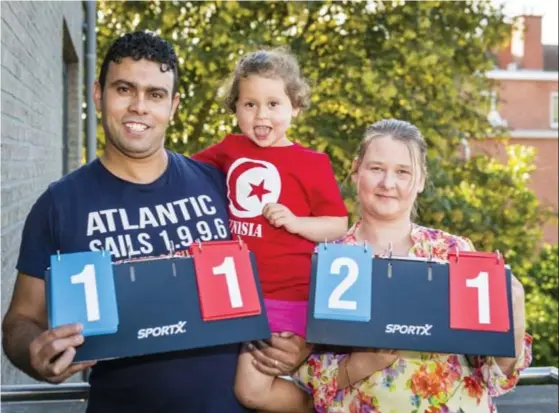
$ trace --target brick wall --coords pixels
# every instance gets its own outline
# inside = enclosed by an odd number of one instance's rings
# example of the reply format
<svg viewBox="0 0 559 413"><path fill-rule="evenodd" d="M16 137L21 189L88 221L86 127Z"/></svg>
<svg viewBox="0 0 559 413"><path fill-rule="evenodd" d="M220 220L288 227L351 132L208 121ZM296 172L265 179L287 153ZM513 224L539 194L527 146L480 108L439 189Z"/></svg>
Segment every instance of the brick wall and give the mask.
<svg viewBox="0 0 559 413"><path fill-rule="evenodd" d="M499 98L498 109L501 117L507 121L512 135L519 132L523 132L522 137L512 137L508 143L534 147L536 151L536 169L531 178L530 186L536 193L540 202L545 205L551 206L556 213L559 209L558 201L559 183L558 177L559 171L558 154L559 142L557 129L551 129L551 92L558 92L558 84L556 80L551 81L533 80L500 80L497 87ZM489 153L502 160L506 159L504 144L493 142L486 142L481 146ZM557 222L551 222L544 227L544 241L558 244L558 229Z"/></svg>
<svg viewBox="0 0 559 413"><path fill-rule="evenodd" d="M546 130L550 128L551 120L551 93L558 90L558 81L510 80L500 80L498 88L499 102L498 109L502 118L508 120L508 126L512 129Z"/></svg>
<svg viewBox="0 0 559 413"><path fill-rule="evenodd" d="M80 165L82 126L81 115L83 67L83 51L82 30L84 14L82 1L66 2L1 2L1 166L1 280L2 284L1 307L3 317L9 303L16 274L15 268L24 220L32 205L49 183L59 178L63 173L63 165L67 171ZM2 384L15 384L32 381L14 369L2 354ZM63 86L64 65L67 69L66 93ZM67 117L63 112L65 94L67 98ZM64 136L67 136L66 149Z"/></svg>

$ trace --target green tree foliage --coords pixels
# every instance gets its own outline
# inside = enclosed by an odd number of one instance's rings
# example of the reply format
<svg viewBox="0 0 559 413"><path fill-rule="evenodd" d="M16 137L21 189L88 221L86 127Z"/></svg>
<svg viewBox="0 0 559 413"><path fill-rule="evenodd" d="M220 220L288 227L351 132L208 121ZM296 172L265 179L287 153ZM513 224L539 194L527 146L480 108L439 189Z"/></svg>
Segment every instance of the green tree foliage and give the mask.
<svg viewBox="0 0 559 413"><path fill-rule="evenodd" d="M558 245L545 245L542 248L537 260L528 267L525 272L520 273L520 278L525 288L526 296L527 327L532 335L536 344L534 354L534 365L559 367L559 345L557 333L558 329L558 292L559 254Z"/></svg>
<svg viewBox="0 0 559 413"><path fill-rule="evenodd" d="M429 145L430 185L419 201L419 220L422 224L442 228L471 238L479 250L500 250L514 269L537 279L542 268L535 266L544 212L527 186L535 155L525 148L510 147L507 163L503 164L481 154L466 161L456 155L462 139L481 139L494 133L486 118L488 106L483 94L492 88L490 81L481 74L494 66L491 53L505 42L510 30L501 9L489 1L448 2L444 1L403 2L301 1L236 2L232 1L181 2L171 1L139 2L115 2L99 1L98 6L98 63L115 37L130 30L151 30L172 41L179 55L181 105L167 136L167 147L190 155L235 129L234 117L226 112L220 101L220 89L240 56L261 46L287 46L295 53L313 87L312 106L295 121L289 136L301 143L329 154L341 183L346 177L366 125L382 118L394 117L410 121L421 129ZM542 337L556 336L557 325L538 323ZM544 364L557 359L557 345L552 351L542 350ZM539 289L533 295L556 305L556 298ZM351 186L344 186L348 207L354 207ZM533 306L528 315L533 326L540 312ZM99 147L103 146L103 133L99 127ZM540 352L540 343L535 342L536 353Z"/></svg>

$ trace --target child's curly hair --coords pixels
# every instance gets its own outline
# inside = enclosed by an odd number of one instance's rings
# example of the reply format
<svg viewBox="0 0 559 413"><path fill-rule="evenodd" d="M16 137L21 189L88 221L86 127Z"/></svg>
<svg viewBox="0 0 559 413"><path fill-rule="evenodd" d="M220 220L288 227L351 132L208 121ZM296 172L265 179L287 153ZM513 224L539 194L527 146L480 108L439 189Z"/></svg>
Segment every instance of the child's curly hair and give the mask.
<svg viewBox="0 0 559 413"><path fill-rule="evenodd" d="M285 82L286 93L290 100L293 107L303 110L309 107L310 103L310 87L307 81L302 75L299 65L295 56L286 49L281 47L268 50L263 49L244 55L239 61L228 83L225 94L225 106L231 113L235 113L236 109L236 105L239 95L239 87L240 79L249 77L251 75L256 75L264 77L281 79Z"/></svg>

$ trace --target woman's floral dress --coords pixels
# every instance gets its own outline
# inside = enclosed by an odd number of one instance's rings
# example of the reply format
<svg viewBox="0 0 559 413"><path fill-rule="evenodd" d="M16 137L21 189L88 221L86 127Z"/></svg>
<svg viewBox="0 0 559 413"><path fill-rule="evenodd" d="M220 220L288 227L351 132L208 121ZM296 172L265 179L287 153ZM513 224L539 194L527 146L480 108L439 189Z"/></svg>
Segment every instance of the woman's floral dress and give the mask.
<svg viewBox="0 0 559 413"><path fill-rule="evenodd" d="M350 387L338 391L337 385L338 365L348 355L341 353L314 353L293 377L313 395L316 413L493 413L497 411L492 399L513 389L519 378L519 372L530 365L532 356L531 347L532 338L526 333L523 353L517 362L515 370L508 376L503 374L493 357L468 357L464 355L400 351L398 360L387 368L374 374ZM468 239L452 235L442 231L414 225L411 234L414 245L410 251L410 256L428 258L431 250L434 258L446 260L448 252L453 250L472 251L474 247ZM348 244L357 243L354 233L359 223L348 231L342 242Z"/></svg>

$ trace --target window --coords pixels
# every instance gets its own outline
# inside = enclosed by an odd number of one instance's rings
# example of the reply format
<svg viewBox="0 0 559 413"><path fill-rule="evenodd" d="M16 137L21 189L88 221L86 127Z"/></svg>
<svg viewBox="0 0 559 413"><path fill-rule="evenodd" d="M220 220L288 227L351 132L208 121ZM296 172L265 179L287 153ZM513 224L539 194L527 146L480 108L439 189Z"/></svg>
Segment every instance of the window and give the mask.
<svg viewBox="0 0 559 413"><path fill-rule="evenodd" d="M551 128L556 129L558 128L559 121L558 114L559 107L557 106L559 105L558 101L559 93L557 92L552 92L551 94L550 111L550 124Z"/></svg>
<svg viewBox="0 0 559 413"><path fill-rule="evenodd" d="M507 127L507 121L502 118L498 110L499 100L498 94L496 90L482 92L482 95L486 96L488 105L487 119L490 124L495 128L500 127Z"/></svg>

